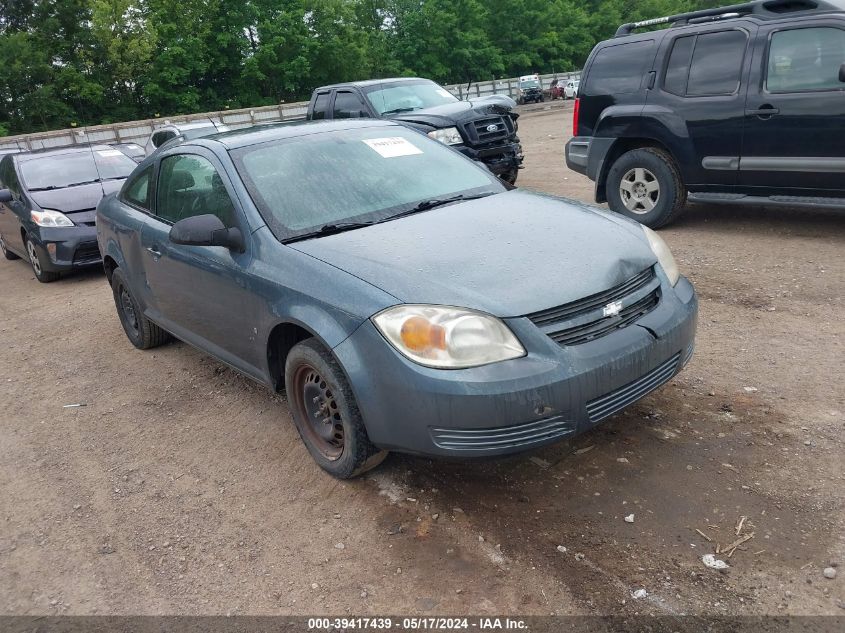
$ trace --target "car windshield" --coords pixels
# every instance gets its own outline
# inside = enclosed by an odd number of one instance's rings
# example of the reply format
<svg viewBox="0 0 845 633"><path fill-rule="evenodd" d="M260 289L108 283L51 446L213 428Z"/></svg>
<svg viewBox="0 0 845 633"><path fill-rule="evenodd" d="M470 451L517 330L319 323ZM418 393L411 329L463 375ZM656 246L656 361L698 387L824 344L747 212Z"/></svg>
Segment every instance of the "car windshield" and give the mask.
<svg viewBox="0 0 845 633"><path fill-rule="evenodd" d="M426 80L404 82L392 84L375 85L365 90L367 98L375 110L381 115L386 115L437 106L457 102L457 98L436 83Z"/></svg>
<svg viewBox="0 0 845 633"><path fill-rule="evenodd" d="M532 88L536 88L540 86L539 81L535 80L526 80L520 82L519 87L523 89Z"/></svg>
<svg viewBox="0 0 845 633"><path fill-rule="evenodd" d="M331 131L269 142L232 151L238 171L259 211L276 236L282 240L303 236L333 225L384 221L396 215L428 206L429 202L459 196L468 197L502 192L506 189L492 174L457 152L415 131L398 126Z"/></svg>
<svg viewBox="0 0 845 633"><path fill-rule="evenodd" d="M28 190L53 189L106 180L126 178L138 165L133 160L117 149L92 149L64 154L48 155L20 162L20 171L23 182Z"/></svg>

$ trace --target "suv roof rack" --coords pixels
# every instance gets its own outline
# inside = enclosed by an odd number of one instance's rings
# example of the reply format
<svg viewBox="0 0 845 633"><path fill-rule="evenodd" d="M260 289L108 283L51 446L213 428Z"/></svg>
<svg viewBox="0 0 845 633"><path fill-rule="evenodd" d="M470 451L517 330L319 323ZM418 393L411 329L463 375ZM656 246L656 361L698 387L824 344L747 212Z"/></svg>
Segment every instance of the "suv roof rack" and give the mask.
<svg viewBox="0 0 845 633"><path fill-rule="evenodd" d="M678 25L730 19L753 14L769 18L782 16L789 13L806 12L840 11L845 10L845 3L840 0L756 0L751 2L690 12L631 23L623 24L617 31L615 37L621 37L629 35L639 28L668 24L673 25Z"/></svg>

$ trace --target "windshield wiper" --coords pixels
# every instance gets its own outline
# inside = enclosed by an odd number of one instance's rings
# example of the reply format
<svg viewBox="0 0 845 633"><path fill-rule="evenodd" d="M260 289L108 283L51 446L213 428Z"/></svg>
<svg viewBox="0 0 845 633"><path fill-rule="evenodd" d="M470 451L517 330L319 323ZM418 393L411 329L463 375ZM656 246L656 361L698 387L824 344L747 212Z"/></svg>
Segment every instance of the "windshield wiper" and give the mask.
<svg viewBox="0 0 845 633"><path fill-rule="evenodd" d="M295 236L286 240L285 243L293 242L317 237L340 233L346 231L373 225L375 221L366 221L364 222L350 222L332 223L324 225L317 230L300 235Z"/></svg>
<svg viewBox="0 0 845 633"><path fill-rule="evenodd" d="M413 111L421 108L415 107L408 107L406 108L399 108L382 112L382 115L387 115L408 112Z"/></svg>
<svg viewBox="0 0 845 633"><path fill-rule="evenodd" d="M37 192L38 191L46 191L66 188L84 185L88 184L92 184L101 182L101 179L92 180L72 183L61 185L51 185L43 187L34 188L30 188L29 191Z"/></svg>
<svg viewBox="0 0 845 633"><path fill-rule="evenodd" d="M423 200L410 209L400 213L392 215L380 221L383 222L411 215L455 202L473 200L483 198L494 194L493 192L481 193L483 194L469 195L461 194L445 198Z"/></svg>

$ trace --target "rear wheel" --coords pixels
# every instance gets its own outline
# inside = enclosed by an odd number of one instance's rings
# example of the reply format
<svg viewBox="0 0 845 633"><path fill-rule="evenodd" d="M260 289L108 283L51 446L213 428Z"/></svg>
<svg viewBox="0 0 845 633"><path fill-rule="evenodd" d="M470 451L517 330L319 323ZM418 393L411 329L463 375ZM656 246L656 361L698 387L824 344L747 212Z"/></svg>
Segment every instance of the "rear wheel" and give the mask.
<svg viewBox="0 0 845 633"><path fill-rule="evenodd" d="M369 439L353 393L338 363L325 348L312 338L299 343L292 348L288 355L285 366L285 379L286 393L295 425L308 450L319 466L333 476L342 479L354 477L378 465L388 453L373 446Z"/></svg>
<svg viewBox="0 0 845 633"><path fill-rule="evenodd" d="M117 267L112 274L112 287L114 299L120 321L127 336L132 344L139 349L149 349L162 345L170 339L170 334L145 317L140 307L129 289L122 271Z"/></svg>
<svg viewBox="0 0 845 633"><path fill-rule="evenodd" d="M37 280L42 283L49 283L59 279L59 273L47 271L44 268L35 243L31 237L27 236L25 242L27 254L33 271Z"/></svg>
<svg viewBox="0 0 845 633"><path fill-rule="evenodd" d="M0 233L0 251L7 260L15 260L19 259L19 256L9 250L8 249L4 238Z"/></svg>
<svg viewBox="0 0 845 633"><path fill-rule="evenodd" d="M608 173L606 185L606 195L611 210L631 218L654 229L664 226L676 218L683 209L686 201L686 191L677 168L671 156L665 151L655 148L641 148L624 153L611 167Z"/></svg>

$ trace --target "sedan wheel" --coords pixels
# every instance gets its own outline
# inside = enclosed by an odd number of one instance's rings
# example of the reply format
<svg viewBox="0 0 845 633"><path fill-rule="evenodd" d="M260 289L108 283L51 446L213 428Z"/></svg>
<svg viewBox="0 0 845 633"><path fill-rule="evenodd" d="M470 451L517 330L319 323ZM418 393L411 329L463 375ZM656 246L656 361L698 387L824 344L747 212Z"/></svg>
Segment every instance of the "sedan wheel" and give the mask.
<svg viewBox="0 0 845 633"><path fill-rule="evenodd" d="M54 281L59 278L59 273L44 270L44 268L41 262L34 241L28 237L26 239L26 251L33 271L37 280L42 283L48 283Z"/></svg>
<svg viewBox="0 0 845 633"><path fill-rule="evenodd" d="M20 258L15 254L8 250L6 242L2 235L0 235L0 251L7 260L16 260Z"/></svg>
<svg viewBox="0 0 845 633"><path fill-rule="evenodd" d="M640 214L645 214L653 210L659 201L660 193L659 182L652 172L644 168L635 168L628 171L623 177L620 183L620 196L627 209L633 213Z"/></svg>

